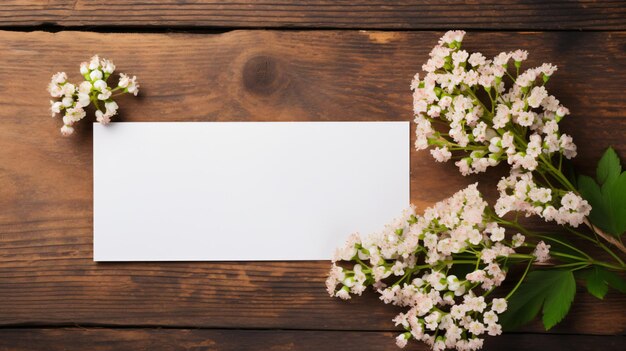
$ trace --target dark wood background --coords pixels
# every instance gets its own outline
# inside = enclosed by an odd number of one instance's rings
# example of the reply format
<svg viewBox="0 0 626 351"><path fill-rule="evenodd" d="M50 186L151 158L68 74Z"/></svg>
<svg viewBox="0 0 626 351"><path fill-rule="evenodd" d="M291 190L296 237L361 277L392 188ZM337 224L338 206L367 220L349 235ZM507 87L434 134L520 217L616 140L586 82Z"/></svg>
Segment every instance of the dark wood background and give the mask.
<svg viewBox="0 0 626 351"><path fill-rule="evenodd" d="M463 1L309 1L278 0L256 1L163 1L11 0L0 3L0 350L396 350L391 319L398 310L380 303L372 293L345 303L328 297L323 285L329 262L97 263L92 262L92 139L89 121L82 122L74 137L65 139L57 134L62 121L50 118L46 86L52 73L65 70L74 81L79 79L78 64L96 53L115 60L119 71L138 75L141 85L141 97L120 99L122 121L168 121L411 120L410 82L444 29L468 29L465 47L491 55L518 48L530 51L530 65L549 61L560 67L548 87L572 112L563 126L575 139L581 151L575 163L589 173L603 149L610 144L626 157L626 2L622 1ZM536 323L510 334L488 340L485 350L616 350L625 348L626 298L612 292L601 302L580 291L568 318L548 334ZM498 170L480 178L462 178L452 164L435 164L426 152L411 152L411 199L421 209L451 194L464 185L481 178L485 190L494 184ZM409 349L426 349L414 343Z"/></svg>

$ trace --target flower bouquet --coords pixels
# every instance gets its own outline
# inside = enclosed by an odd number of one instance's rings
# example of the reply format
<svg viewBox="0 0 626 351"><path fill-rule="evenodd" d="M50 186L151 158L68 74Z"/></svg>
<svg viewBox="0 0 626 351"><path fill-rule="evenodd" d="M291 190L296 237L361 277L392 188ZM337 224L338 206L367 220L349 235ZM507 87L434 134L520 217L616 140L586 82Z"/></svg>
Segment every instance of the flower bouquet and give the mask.
<svg viewBox="0 0 626 351"><path fill-rule="evenodd" d="M68 81L68 75L64 72L58 72L53 75L48 86L48 91L55 100L50 101L52 118L64 112L63 125L60 130L63 136L73 135L74 129L74 124L84 118L87 114L85 110L92 102L95 107L95 115L98 122L107 125L117 113L119 106L112 98L127 93L136 96L140 89L135 77L121 73L117 86L112 88L108 84L108 80L114 72L116 67L113 61L94 55L89 62L83 62L80 66L80 72L84 80L80 84L76 85Z"/></svg>
<svg viewBox="0 0 626 351"><path fill-rule="evenodd" d="M412 82L416 131L415 149L428 149L437 162L453 161L463 175L485 172L490 167L506 162L510 167L510 173L498 182L499 197L493 206L487 203L475 183L427 209L420 215L410 208L379 232L362 238L357 233L350 236L346 246L337 250L326 286L330 295L345 299L362 294L369 285L379 293L382 302L407 308L392 321L406 330L396 337L397 346L403 347L412 339L424 342L434 349L476 350L482 348L485 335L495 336L533 320L539 313L546 330L558 324L568 312L576 293L577 280L585 285L590 294L602 300L610 287L625 293L626 282L619 276L626 268L622 258L626 250L620 238L626 230L626 172L622 173L618 155L610 147L599 161L595 178L574 173L568 160L576 156L577 150L572 137L559 131L559 122L570 113L545 87L557 68L550 64L522 70L527 51L502 52L492 59L461 49L464 31L450 31L442 37L423 66L424 76L416 75ZM540 233L526 228L519 216L537 216L556 225L562 235ZM590 244L603 254L597 258L588 251ZM511 283L503 285L511 271Z"/></svg>

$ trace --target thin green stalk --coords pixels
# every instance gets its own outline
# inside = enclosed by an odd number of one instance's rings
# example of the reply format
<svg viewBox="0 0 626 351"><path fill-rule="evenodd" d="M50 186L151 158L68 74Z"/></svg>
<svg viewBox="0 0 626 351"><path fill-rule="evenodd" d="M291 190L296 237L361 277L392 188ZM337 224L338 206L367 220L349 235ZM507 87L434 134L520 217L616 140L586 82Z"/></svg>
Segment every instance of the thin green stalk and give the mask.
<svg viewBox="0 0 626 351"><path fill-rule="evenodd" d="M522 276L519 280L514 288L506 295L505 299L508 300L516 291L522 283L529 271L533 261L534 260L530 259L528 264Z"/></svg>
<svg viewBox="0 0 626 351"><path fill-rule="evenodd" d="M412 268L414 269L408 269L404 275L399 280L395 282L392 286L394 286L398 285L408 277L410 277L416 269L416 267Z"/></svg>
<svg viewBox="0 0 626 351"><path fill-rule="evenodd" d="M535 234L529 231L518 223L516 222L507 221L503 219L499 219L499 222L503 224L511 227L518 230L527 236L535 236Z"/></svg>
<svg viewBox="0 0 626 351"><path fill-rule="evenodd" d="M565 264L555 265L554 268L561 268L576 267L580 266L585 267L589 266L591 264L587 262L573 262L575 263L571 263Z"/></svg>
<svg viewBox="0 0 626 351"><path fill-rule="evenodd" d="M451 261L443 261L447 264L451 263L466 264L470 264L474 265L476 262L476 260L453 260Z"/></svg>
<svg viewBox="0 0 626 351"><path fill-rule="evenodd" d="M363 265L363 271L370 271L371 273L371 269L370 266L364 263L358 256L356 256L356 260L362 267Z"/></svg>
<svg viewBox="0 0 626 351"><path fill-rule="evenodd" d="M575 251L581 254L588 259L592 260L592 257L590 256L586 253L581 250L580 250L575 247L555 238L550 237L548 236L540 235L536 235L537 237L552 241L558 243Z"/></svg>
<svg viewBox="0 0 626 351"><path fill-rule="evenodd" d="M488 112L492 109L487 109L487 108L483 103L475 94L469 87L470 86L465 85L467 92L484 108L482 109L486 112Z"/></svg>
<svg viewBox="0 0 626 351"><path fill-rule="evenodd" d="M551 250L550 253L551 255L561 257L568 258L579 261L581 263L586 263L589 265L595 265L600 266L611 269L618 270L626 270L626 267L621 266L617 266L607 263L601 261L597 261L592 259L586 260L579 257L559 252L556 252Z"/></svg>
<svg viewBox="0 0 626 351"><path fill-rule="evenodd" d="M584 239L595 243L599 242L596 234L595 238L596 236L596 240L584 234L574 230L568 226L564 226L566 229L567 230L573 234L577 235L579 237Z"/></svg>
<svg viewBox="0 0 626 351"><path fill-rule="evenodd" d="M530 259L534 260L535 258L535 256L534 255L524 254L512 254L507 257L509 258L515 258L526 259Z"/></svg>
<svg viewBox="0 0 626 351"><path fill-rule="evenodd" d="M543 179L546 183L551 189L554 189L554 187L548 179L543 173L544 172L537 172Z"/></svg>
<svg viewBox="0 0 626 351"><path fill-rule="evenodd" d="M576 192L577 191L576 189L571 183L563 174L559 169L555 168L552 164L551 160L545 158L543 154L538 157L543 161L544 164L555 178L556 179L569 190Z"/></svg>
<svg viewBox="0 0 626 351"><path fill-rule="evenodd" d="M566 258L568 258L579 261L585 261L588 259L584 258L584 259L578 256L576 256L564 253L553 251L555 250L550 250L550 255L555 256Z"/></svg>
<svg viewBox="0 0 626 351"><path fill-rule="evenodd" d="M507 71L505 71L506 74L514 83L516 79ZM518 75L520 74L518 73L517 73ZM519 73L519 68L518 71Z"/></svg>
<svg viewBox="0 0 626 351"><path fill-rule="evenodd" d="M90 99L93 101L94 105L98 111L99 109L100 111L100 105L99 107L98 99L94 97L92 98L94 99Z"/></svg>
<svg viewBox="0 0 626 351"><path fill-rule="evenodd" d="M626 265L623 260L608 247L601 242L596 235L596 241L591 238L583 234L578 232L567 226L565 226L566 230L567 230L577 236L587 240L593 242L599 247L601 248L611 256L622 266L626 266Z"/></svg>
<svg viewBox="0 0 626 351"><path fill-rule="evenodd" d="M488 296L491 292L497 288L495 286L490 289L484 292L482 295L484 297Z"/></svg>
<svg viewBox="0 0 626 351"><path fill-rule="evenodd" d="M593 262L589 262L594 265L603 267L615 270L623 271L626 270L626 267L622 266L623 267L617 266L599 261L591 261Z"/></svg>
<svg viewBox="0 0 626 351"><path fill-rule="evenodd" d="M605 250L608 253L619 262L620 266L614 265L593 259L591 256L576 248L557 239L530 232L517 223L512 222L500 219L501 223L508 225L522 231L525 235L529 235L553 241L565 246L583 255L584 257L575 256L553 250L550 250L550 255L572 259L580 262L584 262L617 270L626 270L626 266L622 260L615 254L605 246L598 241L593 243L604 246ZM514 257L518 255L517 258L522 258L517 254L510 255L510 257Z"/></svg>

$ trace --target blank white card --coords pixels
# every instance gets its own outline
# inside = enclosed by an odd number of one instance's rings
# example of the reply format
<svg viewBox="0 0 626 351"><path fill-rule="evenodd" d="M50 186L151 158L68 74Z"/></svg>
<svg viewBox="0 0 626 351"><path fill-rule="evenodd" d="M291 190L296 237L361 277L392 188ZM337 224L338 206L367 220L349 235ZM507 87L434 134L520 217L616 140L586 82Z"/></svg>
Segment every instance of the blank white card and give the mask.
<svg viewBox="0 0 626 351"><path fill-rule="evenodd" d="M154 123L113 123L107 126L94 123L94 261L229 261L252 260L325 260L331 258L336 247L343 246L349 233L358 232L364 235L380 230L409 205L409 122L158 122Z"/></svg>

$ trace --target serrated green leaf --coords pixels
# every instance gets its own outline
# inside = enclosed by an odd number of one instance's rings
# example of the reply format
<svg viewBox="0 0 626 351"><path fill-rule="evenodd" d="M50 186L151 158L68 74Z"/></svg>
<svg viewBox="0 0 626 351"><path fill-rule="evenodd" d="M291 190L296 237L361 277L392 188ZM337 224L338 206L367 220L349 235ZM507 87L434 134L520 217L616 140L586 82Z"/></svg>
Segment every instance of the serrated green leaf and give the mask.
<svg viewBox="0 0 626 351"><path fill-rule="evenodd" d="M593 274L592 278L588 279L586 282L587 291L592 295L602 300L608 291L609 289L608 284L599 277Z"/></svg>
<svg viewBox="0 0 626 351"><path fill-rule="evenodd" d="M511 331L516 329L521 326L526 324L534 319L541 309L544 298L541 288L531 289L526 287L533 284L533 280L528 281L529 277L527 277L525 282L508 301L508 308L499 318L500 323L505 331Z"/></svg>
<svg viewBox="0 0 626 351"><path fill-rule="evenodd" d="M592 223L603 230L608 230L610 223L609 212L605 204L603 195L600 187L590 176L580 175L578 179L578 189L583 198L587 200L592 207L592 209L589 218Z"/></svg>
<svg viewBox="0 0 626 351"><path fill-rule="evenodd" d="M605 270L602 271L604 271L602 275L603 279L608 283L608 285L622 293L626 293L626 281L623 279L618 275L616 273Z"/></svg>
<svg viewBox="0 0 626 351"><path fill-rule="evenodd" d="M543 307L543 323L546 330L550 329L560 322L567 314L574 299L576 292L576 285L573 273L570 271L557 271L562 273L560 274L554 274L552 281L553 285L546 295L545 301Z"/></svg>
<svg viewBox="0 0 626 351"><path fill-rule="evenodd" d="M620 175L622 169L618 155L612 147L609 147L604 153L598 163L596 173L596 177L599 184L602 185L608 181L612 181Z"/></svg>
<svg viewBox="0 0 626 351"><path fill-rule="evenodd" d="M612 234L618 236L626 231L626 171L617 176L614 180L609 177L602 187L602 192L606 209L607 209L610 220L610 225L607 231Z"/></svg>
<svg viewBox="0 0 626 351"><path fill-rule="evenodd" d="M608 284L602 276L601 269L598 267L593 267L579 272L577 275L585 281L586 287L588 292L592 295L599 299L603 299L608 291Z"/></svg>
<svg viewBox="0 0 626 351"><path fill-rule="evenodd" d="M508 306L507 311L500 316L499 320L502 326L505 331L511 331L516 329L521 326L526 324L534 319L540 311L544 299L542 295L538 294L528 294L518 291L513 296L518 296L519 299L513 299L513 297L508 301Z"/></svg>
<svg viewBox="0 0 626 351"><path fill-rule="evenodd" d="M530 272L518 290L513 294L509 300L509 306L506 312L500 316L500 320L505 330L512 330L530 321L536 316L543 305L543 322L546 329L549 329L561 321L568 312L576 292L575 281L572 272L567 270L543 270Z"/></svg>
<svg viewBox="0 0 626 351"><path fill-rule="evenodd" d="M595 181L590 177L582 175L578 177L578 182L577 187L581 195L588 201L592 208L589 218L593 224L608 233L618 237L626 231L626 172L621 172L622 169L618 155L612 148L608 148L603 155L598 164L596 172L597 178Z"/></svg>
<svg viewBox="0 0 626 351"><path fill-rule="evenodd" d="M614 272L609 271L601 267L596 266L577 272L577 276L585 281L589 293L601 299L604 297L610 287L622 293L626 293L626 281Z"/></svg>

